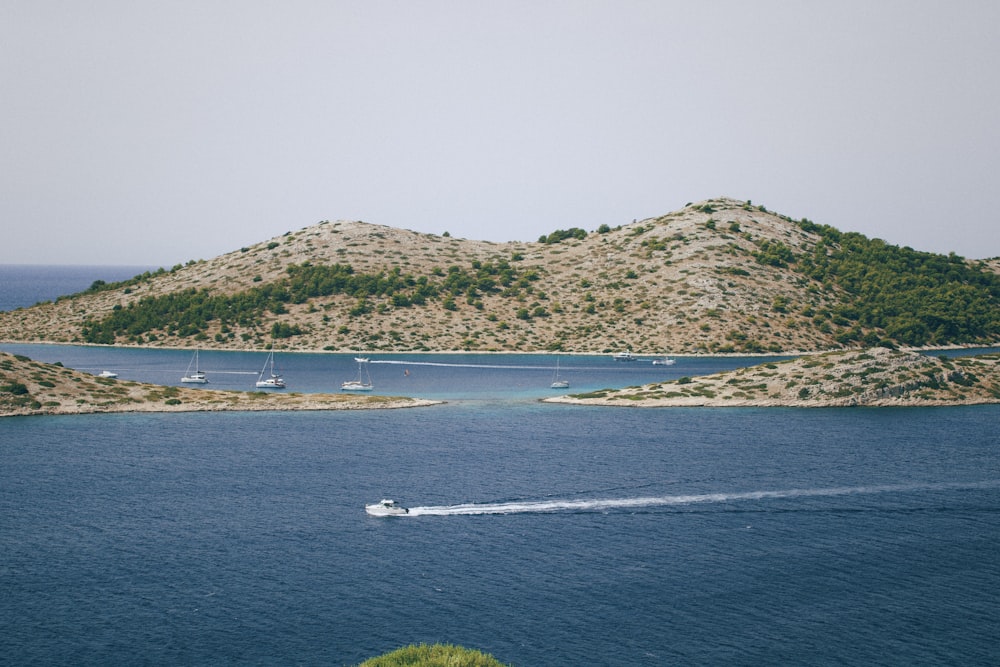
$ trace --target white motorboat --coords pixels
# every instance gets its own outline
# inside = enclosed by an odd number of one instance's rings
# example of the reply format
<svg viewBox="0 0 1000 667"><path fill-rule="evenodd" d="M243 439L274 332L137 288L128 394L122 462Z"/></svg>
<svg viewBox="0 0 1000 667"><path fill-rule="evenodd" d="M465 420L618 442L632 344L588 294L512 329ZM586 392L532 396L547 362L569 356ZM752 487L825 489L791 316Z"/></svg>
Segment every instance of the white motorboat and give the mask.
<svg viewBox="0 0 1000 667"><path fill-rule="evenodd" d="M652 362L653 365L662 365L666 366L675 364L676 360L670 357L666 356L660 359L654 359Z"/></svg>
<svg viewBox="0 0 1000 667"><path fill-rule="evenodd" d="M365 509L368 514L374 516L398 516L408 514L409 510L399 505L396 501L389 499L383 499L379 502L374 504L366 505Z"/></svg>
<svg viewBox="0 0 1000 667"><path fill-rule="evenodd" d="M274 353L272 348L269 354L266 362L255 385L258 388L283 389L287 387L282 377L274 372L274 361L273 357ZM270 364L270 372L269 377L265 377L266 370Z"/></svg>
<svg viewBox="0 0 1000 667"><path fill-rule="evenodd" d="M207 375L202 371L200 370L199 361L199 351L196 350L185 375L181 378L181 382L186 383L190 383L203 384L208 383Z"/></svg>
<svg viewBox="0 0 1000 667"><path fill-rule="evenodd" d="M108 370L104 370L98 374L98 377L105 378L117 378L118 374Z"/></svg>
<svg viewBox="0 0 1000 667"><path fill-rule="evenodd" d="M629 351L625 351L613 354L613 359L616 361L621 361L628 362L635 361L636 357Z"/></svg>
<svg viewBox="0 0 1000 667"><path fill-rule="evenodd" d="M356 379L343 382L341 386L342 390L347 391L372 391L374 387L368 367L369 358L357 357L355 359L358 364L358 375Z"/></svg>

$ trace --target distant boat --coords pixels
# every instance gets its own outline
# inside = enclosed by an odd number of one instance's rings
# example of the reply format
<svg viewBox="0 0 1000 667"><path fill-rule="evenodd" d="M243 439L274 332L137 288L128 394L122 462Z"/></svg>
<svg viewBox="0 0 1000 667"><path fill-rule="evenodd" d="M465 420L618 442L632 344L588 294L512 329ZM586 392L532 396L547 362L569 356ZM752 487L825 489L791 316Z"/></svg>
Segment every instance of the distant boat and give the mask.
<svg viewBox="0 0 1000 667"><path fill-rule="evenodd" d="M108 370L104 370L98 374L98 377L105 378L117 378L118 374Z"/></svg>
<svg viewBox="0 0 1000 667"><path fill-rule="evenodd" d="M185 375L181 378L181 382L188 383L198 383L202 384L209 383L206 374L200 370L199 361L199 351L196 350Z"/></svg>
<svg viewBox="0 0 1000 667"><path fill-rule="evenodd" d="M365 509L368 514L375 516L396 516L408 514L409 510L399 505L396 501L388 499L384 499L379 502L374 504L366 505Z"/></svg>
<svg viewBox="0 0 1000 667"><path fill-rule="evenodd" d="M358 364L358 375L356 379L343 382L341 386L342 390L347 391L372 391L374 387L368 366L369 359L365 357L356 357L355 360Z"/></svg>
<svg viewBox="0 0 1000 667"><path fill-rule="evenodd" d="M284 389L286 385L282 377L274 372L274 353L272 348L264 365L255 386L259 388ZM270 372L269 377L265 378L265 373L267 370L270 365Z"/></svg>
<svg viewBox="0 0 1000 667"><path fill-rule="evenodd" d="M636 357L629 351L622 352L614 353L613 358L615 361L628 362L635 361Z"/></svg>
<svg viewBox="0 0 1000 667"><path fill-rule="evenodd" d="M667 356L662 357L664 358L658 359L654 359L652 362L653 365L674 365L677 360Z"/></svg>
<svg viewBox="0 0 1000 667"><path fill-rule="evenodd" d="M557 358L555 373L550 387L554 389L564 389L569 387L569 383L566 379L561 379L559 375L559 359Z"/></svg>

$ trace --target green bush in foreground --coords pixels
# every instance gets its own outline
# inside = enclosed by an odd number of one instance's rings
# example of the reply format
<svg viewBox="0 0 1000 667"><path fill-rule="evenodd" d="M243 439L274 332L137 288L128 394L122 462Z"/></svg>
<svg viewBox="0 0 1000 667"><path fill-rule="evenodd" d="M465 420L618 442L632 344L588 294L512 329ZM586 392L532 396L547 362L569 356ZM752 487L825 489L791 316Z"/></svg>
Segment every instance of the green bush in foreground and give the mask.
<svg viewBox="0 0 1000 667"><path fill-rule="evenodd" d="M432 645L423 644L419 645L411 645L365 661L358 667L502 667L504 665L488 654L452 645L436 644Z"/></svg>

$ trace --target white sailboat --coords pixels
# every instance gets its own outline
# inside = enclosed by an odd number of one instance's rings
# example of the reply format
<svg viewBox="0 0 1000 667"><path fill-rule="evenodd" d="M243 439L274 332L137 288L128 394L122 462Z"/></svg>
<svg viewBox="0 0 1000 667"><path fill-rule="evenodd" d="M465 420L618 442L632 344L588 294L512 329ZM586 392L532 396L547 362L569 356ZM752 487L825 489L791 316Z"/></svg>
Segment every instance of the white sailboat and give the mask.
<svg viewBox="0 0 1000 667"><path fill-rule="evenodd" d="M206 374L200 370L199 361L199 351L196 349L193 357L188 367L186 374L181 378L181 382L202 384L209 383Z"/></svg>
<svg viewBox="0 0 1000 667"><path fill-rule="evenodd" d="M560 378L559 373L559 359L557 358L555 373L550 387L554 389L564 389L569 387L569 383L567 380Z"/></svg>
<svg viewBox="0 0 1000 667"><path fill-rule="evenodd" d="M274 372L274 352L272 348L264 365L255 386L258 388L283 389L287 387L281 375ZM265 378L265 371L266 373L269 365L270 371L269 376Z"/></svg>
<svg viewBox="0 0 1000 667"><path fill-rule="evenodd" d="M356 357L355 360L358 364L358 375L356 379L343 382L341 386L343 391L372 391L374 387L368 366L369 359L365 357Z"/></svg>

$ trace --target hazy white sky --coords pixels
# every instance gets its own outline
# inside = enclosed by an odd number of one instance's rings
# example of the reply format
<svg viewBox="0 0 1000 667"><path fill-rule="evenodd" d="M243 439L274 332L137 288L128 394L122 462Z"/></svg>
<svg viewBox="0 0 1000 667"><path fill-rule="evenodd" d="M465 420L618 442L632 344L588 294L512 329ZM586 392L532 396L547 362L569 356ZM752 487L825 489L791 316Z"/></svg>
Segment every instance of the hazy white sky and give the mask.
<svg viewBox="0 0 1000 667"><path fill-rule="evenodd" d="M216 255L324 220L355 219L425 232L488 240L533 240L556 229L616 225L677 210L689 202L719 196L750 199L774 211L924 250L982 258L1000 255L1000 227L993 197L1000 193L1000 1L895 1L443 0L193 0L145 1L5 0L0 6L0 263L139 264L165 266Z"/></svg>

